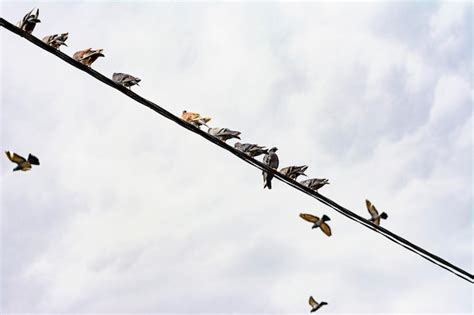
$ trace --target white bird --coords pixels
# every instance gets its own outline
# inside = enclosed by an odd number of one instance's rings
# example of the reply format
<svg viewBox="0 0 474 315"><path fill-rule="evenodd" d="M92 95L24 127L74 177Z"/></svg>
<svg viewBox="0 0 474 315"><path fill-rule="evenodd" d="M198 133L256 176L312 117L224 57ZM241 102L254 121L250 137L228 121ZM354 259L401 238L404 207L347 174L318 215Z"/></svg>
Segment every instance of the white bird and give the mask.
<svg viewBox="0 0 474 315"><path fill-rule="evenodd" d="M56 49L59 49L61 45L63 45L67 47L67 45L65 42L68 38L68 34L66 31L66 33L50 35L43 38L42 41Z"/></svg>

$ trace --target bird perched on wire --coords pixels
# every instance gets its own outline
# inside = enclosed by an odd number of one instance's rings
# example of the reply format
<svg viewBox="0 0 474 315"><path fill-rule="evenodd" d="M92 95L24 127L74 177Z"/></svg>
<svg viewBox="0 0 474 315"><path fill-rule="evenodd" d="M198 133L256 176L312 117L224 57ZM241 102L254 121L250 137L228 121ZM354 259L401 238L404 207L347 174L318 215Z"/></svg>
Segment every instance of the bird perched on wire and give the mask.
<svg viewBox="0 0 474 315"><path fill-rule="evenodd" d="M185 121L199 128L203 125L209 128L211 128L206 124L212 119L209 117L204 117L202 116L198 113L192 112L188 112L185 110L183 110L181 118Z"/></svg>
<svg viewBox="0 0 474 315"><path fill-rule="evenodd" d="M252 157L255 157L264 154L268 154L268 149L264 146L260 146L256 144L244 143L236 142L234 145L235 148L240 151L243 152Z"/></svg>
<svg viewBox="0 0 474 315"><path fill-rule="evenodd" d="M30 34L32 33L36 25L36 24L41 22L38 17L39 17L39 8L34 12L35 8L34 8L24 16L22 20L17 23L17 26L21 29L25 31Z"/></svg>
<svg viewBox="0 0 474 315"><path fill-rule="evenodd" d="M17 166L12 170L15 171L19 171L17 170L25 171L29 171L32 167L32 165L40 165L38 158L34 156L31 154L29 154L27 159L11 151L5 151L5 152L7 156L10 161L17 164Z"/></svg>
<svg viewBox="0 0 474 315"><path fill-rule="evenodd" d="M122 73L113 73L112 80L122 85L131 89L131 86L135 85L139 86L139 84L138 84L141 80L141 79L128 74Z"/></svg>
<svg viewBox="0 0 474 315"><path fill-rule="evenodd" d="M74 53L73 58L74 59L79 62L89 67L90 67L92 63L98 59L100 57L104 57L103 50L104 49L96 49L94 50L90 48L88 48Z"/></svg>
<svg viewBox="0 0 474 315"><path fill-rule="evenodd" d="M279 164L279 160L278 156L275 152L279 149L275 147L272 147L268 152L268 153L264 155L263 159L263 163L276 170L278 168ZM265 171L262 172L264 184L264 188L272 189L271 181L273 177L273 174L270 174Z"/></svg>
<svg viewBox="0 0 474 315"><path fill-rule="evenodd" d="M380 219L387 219L388 217L388 215L384 212L383 211L380 215L374 205L368 200L366 200L366 205L371 217L369 220L379 227L380 223Z"/></svg>
<svg viewBox="0 0 474 315"><path fill-rule="evenodd" d="M307 165L302 165L304 166L291 166L283 168L279 171L281 174L286 176L290 178L291 179L296 180L298 176L307 176L304 172L306 171L308 167Z"/></svg>
<svg viewBox="0 0 474 315"><path fill-rule="evenodd" d="M241 132L237 131L235 131L225 128L208 128L208 133L213 136L224 142L230 139L235 138L241 140L240 136Z"/></svg>
<svg viewBox="0 0 474 315"><path fill-rule="evenodd" d="M320 188L327 184L330 184L328 180L329 179L324 179L315 178L311 179L308 179L300 182L300 184L301 184L317 192Z"/></svg>
<svg viewBox="0 0 474 315"><path fill-rule="evenodd" d="M309 303L312 308L310 312L314 312L321 308L324 305L328 305L328 303L327 302L323 302L317 303L312 296L310 296L309 301Z"/></svg>
<svg viewBox="0 0 474 315"><path fill-rule="evenodd" d="M68 38L68 34L66 31L66 33L50 35L43 38L42 41L56 49L59 49L61 45L63 45L67 47L67 45L65 42Z"/></svg>
<svg viewBox="0 0 474 315"><path fill-rule="evenodd" d="M305 220L309 222L313 223L312 229L318 228L319 227L323 232L325 234L328 236L332 236L331 230L329 226L326 222L331 220L330 219L327 215L323 215L322 218L309 214L304 213L300 213L300 217Z"/></svg>

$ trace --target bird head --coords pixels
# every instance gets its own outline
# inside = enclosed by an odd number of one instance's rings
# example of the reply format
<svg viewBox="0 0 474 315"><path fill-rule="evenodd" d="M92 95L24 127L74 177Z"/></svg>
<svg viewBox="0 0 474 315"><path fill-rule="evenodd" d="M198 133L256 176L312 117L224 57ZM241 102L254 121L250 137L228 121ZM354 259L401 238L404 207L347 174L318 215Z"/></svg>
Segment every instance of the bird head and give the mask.
<svg viewBox="0 0 474 315"><path fill-rule="evenodd" d="M34 9L34 7L30 12L27 18L27 22L30 23L39 23L41 22L39 18L39 7L38 10L37 8L35 13L33 13Z"/></svg>
<svg viewBox="0 0 474 315"><path fill-rule="evenodd" d="M277 147L273 147L268 151L271 152L275 152L279 149Z"/></svg>

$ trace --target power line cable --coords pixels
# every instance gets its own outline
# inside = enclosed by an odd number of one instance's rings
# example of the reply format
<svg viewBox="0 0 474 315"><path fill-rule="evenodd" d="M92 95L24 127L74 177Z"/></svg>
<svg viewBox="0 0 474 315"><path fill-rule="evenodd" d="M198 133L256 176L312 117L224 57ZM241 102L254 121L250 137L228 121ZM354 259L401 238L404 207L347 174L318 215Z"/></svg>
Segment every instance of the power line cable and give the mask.
<svg viewBox="0 0 474 315"><path fill-rule="evenodd" d="M238 150L185 121L152 102L140 96L134 92L106 77L97 71L80 63L62 52L46 44L39 39L15 26L4 19L0 17L0 25L6 29L26 39L35 45L55 55L64 61L81 70L89 74L98 80L121 92L129 97L179 125L215 144L255 167L272 174L279 180L312 197L350 219L382 235L391 241L420 256L444 269L469 282L474 284L474 275L453 264L413 243L380 226L375 225L370 221L345 208L328 198L294 180L290 179L259 161Z"/></svg>

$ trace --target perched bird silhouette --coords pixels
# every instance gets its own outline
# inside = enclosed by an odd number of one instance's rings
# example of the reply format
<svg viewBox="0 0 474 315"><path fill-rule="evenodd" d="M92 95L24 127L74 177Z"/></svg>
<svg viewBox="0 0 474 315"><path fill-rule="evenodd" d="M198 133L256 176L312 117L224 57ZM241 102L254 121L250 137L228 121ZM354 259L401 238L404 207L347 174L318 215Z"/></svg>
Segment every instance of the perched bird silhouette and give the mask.
<svg viewBox="0 0 474 315"><path fill-rule="evenodd" d="M237 131L235 131L225 128L208 128L208 133L222 141L226 141L232 138L235 138L241 140L240 136L241 132Z"/></svg>
<svg viewBox="0 0 474 315"><path fill-rule="evenodd" d="M279 149L275 147L274 147L269 150L267 154L264 155L263 159L263 163L274 169L277 169L279 165L279 160L278 156L275 152ZM271 181L273 177L273 174L270 174L265 171L262 172L264 184L264 188L272 189Z"/></svg>
<svg viewBox="0 0 474 315"><path fill-rule="evenodd" d="M371 217L369 220L379 227L380 223L380 219L387 219L388 217L388 215L384 212L383 211L380 215L374 205L368 200L366 200L366 205Z"/></svg>
<svg viewBox="0 0 474 315"><path fill-rule="evenodd" d="M263 146L260 146L256 144L244 143L237 142L233 145L236 149L245 153L252 157L255 157L264 154L268 154L268 149Z"/></svg>
<svg viewBox="0 0 474 315"><path fill-rule="evenodd" d="M63 45L67 47L67 45L65 42L68 38L68 34L66 31L66 33L50 35L43 38L42 41L56 49L59 49L61 45Z"/></svg>
<svg viewBox="0 0 474 315"><path fill-rule="evenodd" d="M28 160L23 157L13 152L9 151L5 151L5 152L7 156L10 161L17 164L17 166L12 170L15 171L19 171L17 170L25 171L29 171L32 167L32 165L40 165L38 158L34 156L31 154L28 155Z"/></svg>
<svg viewBox="0 0 474 315"><path fill-rule="evenodd" d="M323 302L317 303L312 296L310 296L309 301L309 303L312 308L310 312L314 312L321 308L324 305L328 305L328 303L327 302Z"/></svg>
<svg viewBox="0 0 474 315"><path fill-rule="evenodd" d="M98 49L94 50L90 48L88 48L83 50L75 52L72 58L89 67L90 67L92 63L98 59L100 57L104 57L103 50L104 49Z"/></svg>
<svg viewBox="0 0 474 315"><path fill-rule="evenodd" d="M122 85L131 89L131 86L135 85L139 86L139 84L138 84L141 80L141 79L128 74L122 73L113 73L112 80Z"/></svg>
<svg viewBox="0 0 474 315"><path fill-rule="evenodd" d="M36 12L33 12L35 9L34 7L30 12L25 15L22 20L17 23L17 26L21 29L25 31L30 34L32 33L36 25L36 23L41 23L41 22L38 17L39 17L39 9L37 9L36 8Z"/></svg>
<svg viewBox="0 0 474 315"><path fill-rule="evenodd" d="M290 178L291 179L296 180L298 176L307 176L304 172L307 170L308 166L304 165L302 166L291 166L283 168L280 171L281 174L286 176Z"/></svg>
<svg viewBox="0 0 474 315"><path fill-rule="evenodd" d="M206 124L212 119L209 117L202 117L199 113L189 112L185 111L187 110L183 110L181 118L185 121L199 128L203 125L209 128L211 128Z"/></svg>
<svg viewBox="0 0 474 315"><path fill-rule="evenodd" d="M303 185L317 192L320 188L329 183L328 179L324 179L314 178L313 179L309 179L299 182Z"/></svg>
<svg viewBox="0 0 474 315"><path fill-rule="evenodd" d="M324 222L330 221L330 219L327 215L323 215L321 219L319 217L309 214L304 213L300 213L300 217L305 220L309 222L313 223L312 229L314 229L319 227L327 236L331 236L332 235L331 230L328 224Z"/></svg>

